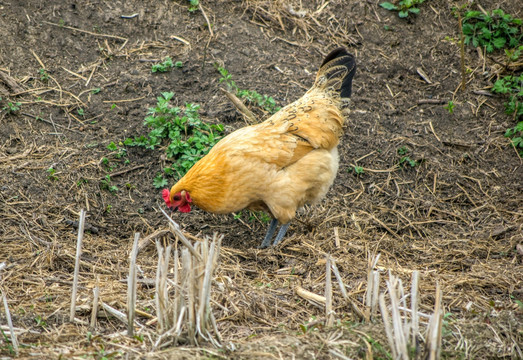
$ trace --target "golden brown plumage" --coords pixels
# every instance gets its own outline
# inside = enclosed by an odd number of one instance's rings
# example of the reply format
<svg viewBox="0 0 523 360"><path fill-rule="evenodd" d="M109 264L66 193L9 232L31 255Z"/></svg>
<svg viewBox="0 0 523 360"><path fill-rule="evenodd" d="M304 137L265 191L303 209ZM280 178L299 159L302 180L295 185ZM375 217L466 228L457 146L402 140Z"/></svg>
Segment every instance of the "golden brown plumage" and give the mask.
<svg viewBox="0 0 523 360"><path fill-rule="evenodd" d="M334 180L338 167L337 147L344 123L343 106L346 98L350 97L352 81L355 71L355 60L344 48L338 48L327 56L318 72L314 85L302 98L288 105L262 123L242 128L228 135L215 145L208 154L195 164L183 178L171 188L167 204L184 212L189 211L191 202L205 211L223 214L245 209L268 211L280 224L286 224L294 218L297 209L308 203L313 203L323 198ZM276 228L274 220L270 228Z"/></svg>

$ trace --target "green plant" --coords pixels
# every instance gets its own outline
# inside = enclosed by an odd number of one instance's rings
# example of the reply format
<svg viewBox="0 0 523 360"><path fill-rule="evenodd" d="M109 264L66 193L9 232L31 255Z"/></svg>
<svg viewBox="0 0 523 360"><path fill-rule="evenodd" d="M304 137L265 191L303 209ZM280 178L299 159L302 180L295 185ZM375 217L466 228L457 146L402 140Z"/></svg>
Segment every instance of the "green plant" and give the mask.
<svg viewBox="0 0 523 360"><path fill-rule="evenodd" d="M173 160L172 165L164 169L164 175L169 176L177 175L181 177L218 142L220 135L224 129L223 125L207 124L200 119L198 112L200 106L195 104L187 103L184 110L179 107L171 107L170 102L174 94L170 92L164 92L158 98L156 107L150 108L144 124L151 129L148 135L125 139L124 145L131 146L142 146L149 149L153 149L167 140L165 151L168 158ZM162 182L157 175L156 184Z"/></svg>
<svg viewBox="0 0 523 360"><path fill-rule="evenodd" d="M159 189L164 187L167 186L168 183L167 178L166 180L160 172L154 179L153 182L154 187Z"/></svg>
<svg viewBox="0 0 523 360"><path fill-rule="evenodd" d="M382 345L376 340L370 337L367 337L366 341L371 345L373 351L372 351L378 359L393 359L392 355L385 349L383 345Z"/></svg>
<svg viewBox="0 0 523 360"><path fill-rule="evenodd" d="M104 179L100 180L100 188L103 190L107 190L112 193L114 194L119 191L118 187L114 185L111 185L111 179L110 175L106 175Z"/></svg>
<svg viewBox="0 0 523 360"><path fill-rule="evenodd" d="M13 345L12 344L11 339L7 336L3 330L3 329L0 328L0 331L2 335L3 341L6 345L7 344L5 347L1 347L0 349L7 349L11 355L16 355L16 352Z"/></svg>
<svg viewBox="0 0 523 360"><path fill-rule="evenodd" d="M46 171L48 174L48 179L54 181L58 180L58 178L59 177L55 176L56 171L51 165L51 167L46 170Z"/></svg>
<svg viewBox="0 0 523 360"><path fill-rule="evenodd" d="M399 166L404 168L406 164L410 165L410 167L414 167L418 165L420 163L419 162L412 159L407 155L410 151L409 147L403 146L397 149L397 151L398 155L402 156L399 161Z"/></svg>
<svg viewBox="0 0 523 360"><path fill-rule="evenodd" d="M154 73L159 72L166 72L173 68L173 62L171 58L167 56L162 63L160 63L152 65L151 71Z"/></svg>
<svg viewBox="0 0 523 360"><path fill-rule="evenodd" d="M507 129L504 136L510 138L512 143L522 158L523 156L523 121L519 121L519 120L523 114L523 73L519 77L513 76L506 76L497 80L494 84L491 90L493 93L506 94L509 96L508 100L505 104L505 110L508 115L512 114L517 122L517 124L512 128Z"/></svg>
<svg viewBox="0 0 523 360"><path fill-rule="evenodd" d="M84 113L84 109L81 108L77 109L77 111L78 115L83 116L84 116L85 112Z"/></svg>
<svg viewBox="0 0 523 360"><path fill-rule="evenodd" d="M348 168L348 172L350 172L354 171L354 174L359 175L364 174L364 168L360 166L353 166L355 167L350 167Z"/></svg>
<svg viewBox="0 0 523 360"><path fill-rule="evenodd" d="M199 8L199 0L188 0L189 2L189 4L188 11L191 12L197 11Z"/></svg>
<svg viewBox="0 0 523 360"><path fill-rule="evenodd" d="M47 324L46 320L39 315L37 315L34 320L35 320L37 326L42 327L40 328L44 328L48 325Z"/></svg>
<svg viewBox="0 0 523 360"><path fill-rule="evenodd" d="M521 45L516 48L512 49L505 49L505 52L508 62L516 62L520 57L523 52L523 45Z"/></svg>
<svg viewBox="0 0 523 360"><path fill-rule="evenodd" d="M49 80L49 75L46 69L44 68L40 68L38 73L39 73L41 81L46 82Z"/></svg>
<svg viewBox="0 0 523 360"><path fill-rule="evenodd" d="M120 158L124 157L127 155L127 151L125 148L121 148L117 146L114 142L111 142L107 147L107 149L111 151L116 152L115 157L119 159ZM107 158L104 158L105 161L107 159L106 164L108 163L108 159ZM119 145L123 145L123 143L119 143Z"/></svg>
<svg viewBox="0 0 523 360"><path fill-rule="evenodd" d="M14 103L12 102L8 102L7 105L2 108L2 110L6 111L8 114L13 113L14 113L20 110L21 103L19 102Z"/></svg>
<svg viewBox="0 0 523 360"><path fill-rule="evenodd" d="M243 98L272 114L273 114L280 110L280 107L277 106L275 100L271 97L266 95L262 95L257 92L252 90L248 90L240 89L232 79L232 77L228 71L223 67L216 65L215 66L222 77L219 80L220 83L224 82L230 92L235 92L238 97Z"/></svg>
<svg viewBox="0 0 523 360"><path fill-rule="evenodd" d="M522 20L514 17L509 14L505 14L502 9L497 9L488 14L478 11L470 11L466 12L463 18L462 30L465 37L465 44L470 44L475 47L485 47L488 53L492 52L496 49L500 49L506 47L511 48L515 48L520 46L523 34L521 28Z"/></svg>
<svg viewBox="0 0 523 360"><path fill-rule="evenodd" d="M98 94L101 90L101 88L95 88L91 90L91 93L94 94Z"/></svg>
<svg viewBox="0 0 523 360"><path fill-rule="evenodd" d="M88 182L88 180L84 178L82 178L76 182L77 187L81 187L83 184L87 184Z"/></svg>
<svg viewBox="0 0 523 360"><path fill-rule="evenodd" d="M400 0L397 5L390 2L384 2L379 5L389 11L398 11L398 16L401 18L407 18L410 13L414 14L418 14L420 10L416 6L424 2L424 0Z"/></svg>
<svg viewBox="0 0 523 360"><path fill-rule="evenodd" d="M455 105L451 99L445 107L444 105L444 109L445 109L450 113L448 114L453 114Z"/></svg>
<svg viewBox="0 0 523 360"><path fill-rule="evenodd" d="M511 138L511 144L518 150L519 156L523 158L523 121L521 121L513 128L511 128L507 129L505 133L505 137Z"/></svg>

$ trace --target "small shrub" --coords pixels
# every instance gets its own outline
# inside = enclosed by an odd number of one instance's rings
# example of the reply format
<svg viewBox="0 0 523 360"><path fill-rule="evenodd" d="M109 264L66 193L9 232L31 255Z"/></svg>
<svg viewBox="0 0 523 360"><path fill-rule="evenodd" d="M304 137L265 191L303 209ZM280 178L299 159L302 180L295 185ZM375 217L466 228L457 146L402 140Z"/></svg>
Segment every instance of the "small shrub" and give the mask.
<svg viewBox="0 0 523 360"><path fill-rule="evenodd" d="M519 77L515 76L506 76L497 80L491 90L492 92L502 94L508 94L508 100L505 104L505 112L510 115L513 115L517 123L516 127L507 129L504 136L510 138L512 144L516 149L521 157L523 157L523 121L519 121L523 114L523 73Z"/></svg>
<svg viewBox="0 0 523 360"><path fill-rule="evenodd" d="M505 13L500 9L496 9L490 14L485 14L479 11L469 11L465 13L463 20L462 28L465 39L465 44L469 44L475 47L485 47L487 52L490 53L497 49L508 48L515 48L520 46L523 34L521 28L522 20ZM515 55L519 56L519 53Z"/></svg>
<svg viewBox="0 0 523 360"><path fill-rule="evenodd" d="M137 136L133 139L129 138L123 142L128 146L142 146L151 150L164 143L167 157L173 161L172 165L164 170L165 176L171 176L177 174L181 177L218 142L224 129L222 125L207 124L201 120L198 113L199 105L188 103L183 111L180 107L172 107L169 102L173 98L174 94L170 92L164 92L158 98L156 107L150 108L144 124L151 129L148 135ZM153 185L158 185L164 181L157 176Z"/></svg>
<svg viewBox="0 0 523 360"><path fill-rule="evenodd" d="M424 0L400 0L397 5L390 2L384 2L379 5L389 11L398 11L398 16L401 18L405 18L409 16L409 14L418 14L420 10L416 6L424 2Z"/></svg>
<svg viewBox="0 0 523 360"><path fill-rule="evenodd" d="M161 72L166 72L172 69L174 65L172 59L169 57L165 57L164 61L162 63L154 64L151 69L152 73Z"/></svg>

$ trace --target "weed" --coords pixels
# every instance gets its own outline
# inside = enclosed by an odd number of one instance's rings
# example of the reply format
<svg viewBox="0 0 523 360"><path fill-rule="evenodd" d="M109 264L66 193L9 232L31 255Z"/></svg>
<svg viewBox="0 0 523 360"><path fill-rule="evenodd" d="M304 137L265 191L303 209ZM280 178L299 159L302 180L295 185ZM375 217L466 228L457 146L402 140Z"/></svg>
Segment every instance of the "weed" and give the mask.
<svg viewBox="0 0 523 360"><path fill-rule="evenodd" d="M405 156L401 158L399 162L400 167L404 167L406 163L412 167L414 167L418 165L418 162L414 160L412 160L409 156Z"/></svg>
<svg viewBox="0 0 523 360"><path fill-rule="evenodd" d="M162 63L160 63L152 65L151 71L154 73L159 72L166 72L172 69L174 65L172 60L171 58L167 56ZM181 65L176 67L180 67L184 65L180 62L175 63Z"/></svg>
<svg viewBox="0 0 523 360"><path fill-rule="evenodd" d="M304 335L308 333L310 331L317 330L316 325L316 318L315 316L311 316L311 318L309 322L304 324L299 324L300 329L302 334Z"/></svg>
<svg viewBox="0 0 523 360"><path fill-rule="evenodd" d="M39 315L37 315L34 320L35 320L37 326L43 328L47 327L47 323L44 318L43 318Z"/></svg>
<svg viewBox="0 0 523 360"><path fill-rule="evenodd" d="M101 90L101 88L94 88L96 89L92 89L91 92L93 94L98 94Z"/></svg>
<svg viewBox="0 0 523 360"><path fill-rule="evenodd" d="M453 114L455 105L451 99L445 107L444 105L444 109L445 109L450 113L448 114Z"/></svg>
<svg viewBox="0 0 523 360"><path fill-rule="evenodd" d="M107 149L111 151L115 151L119 149L118 148L117 145L113 142L111 142L107 147Z"/></svg>
<svg viewBox="0 0 523 360"><path fill-rule="evenodd" d="M249 212L249 222L253 222L257 220L261 223L264 224L268 224L271 219L271 217L266 213L262 211L256 211L258 212L250 211Z"/></svg>
<svg viewBox="0 0 523 360"><path fill-rule="evenodd" d="M235 92L238 97L243 98L272 114L273 114L280 110L280 107L277 106L275 100L271 97L266 95L262 95L255 91L251 90L247 90L239 89L235 82L232 79L231 75L225 68L215 65L216 68L221 75L222 76L219 80L220 83L224 82L230 92Z"/></svg>
<svg viewBox="0 0 523 360"><path fill-rule="evenodd" d="M127 156L127 149L118 147L114 142L111 142L107 147L107 149L111 151L116 152L115 157L119 159L120 158ZM119 145L123 145L123 143L119 143Z"/></svg>
<svg viewBox="0 0 523 360"><path fill-rule="evenodd" d="M84 178L82 178L76 182L77 187L81 187L83 184L87 184L88 182L88 180Z"/></svg>
<svg viewBox="0 0 523 360"><path fill-rule="evenodd" d="M109 174L107 175L106 175L104 179L100 180L100 188L103 190L107 190L112 193L114 194L119 191L118 187L114 185L111 185L111 178Z"/></svg>
<svg viewBox="0 0 523 360"><path fill-rule="evenodd" d="M191 12L197 11L199 8L199 0L188 0L189 2L189 4L188 11Z"/></svg>
<svg viewBox="0 0 523 360"><path fill-rule="evenodd" d="M520 45L519 47L512 49L505 49L505 53L507 57L508 62L516 62L520 57L523 52L523 45Z"/></svg>
<svg viewBox="0 0 523 360"><path fill-rule="evenodd" d="M200 118L198 112L200 105L187 103L184 110L179 107L171 107L170 102L174 95L170 92L163 92L158 99L156 107L150 108L144 123L150 130L149 135L126 139L123 144L127 146L142 146L149 149L153 149L161 144L165 140L169 140L165 151L168 158L174 161L170 167L164 169L164 175L169 176L177 175L181 177L218 142L220 133L224 130L223 125L205 124ZM155 181L158 185L162 180L156 177Z"/></svg>
<svg viewBox="0 0 523 360"><path fill-rule="evenodd" d="M355 167L350 167L348 168L348 172L350 172L354 171L355 176L356 175L359 175L364 174L364 168L360 166L353 166Z"/></svg>
<svg viewBox="0 0 523 360"><path fill-rule="evenodd" d="M371 345L372 349L372 351L378 359L393 359L392 355L377 341L370 337L367 337L367 342Z"/></svg>
<svg viewBox="0 0 523 360"><path fill-rule="evenodd" d="M82 108L81 108L77 109L78 116L79 115L83 117L85 114L84 109Z"/></svg>
<svg viewBox="0 0 523 360"><path fill-rule="evenodd" d="M40 68L38 73L39 73L41 81L46 82L49 80L49 75L46 69L44 68Z"/></svg>
<svg viewBox="0 0 523 360"><path fill-rule="evenodd" d="M9 114L14 113L20 110L21 103L19 102L14 103L12 102L8 102L7 105L2 108L2 110L6 111L8 115Z"/></svg>
<svg viewBox="0 0 523 360"><path fill-rule="evenodd" d="M166 180L160 172L154 179L153 182L154 187L158 189L162 188L168 185L168 183L167 178Z"/></svg>
<svg viewBox="0 0 523 360"><path fill-rule="evenodd" d="M397 151L398 155L402 156L399 161L398 165L403 168L408 164L410 167L414 167L418 165L420 163L419 162L412 159L407 155L410 151L409 147L403 146L397 149Z"/></svg>
<svg viewBox="0 0 523 360"><path fill-rule="evenodd" d="M267 224L271 221L271 217L266 213L262 211L258 211L246 210L248 215L248 222L252 223L256 221L260 222L262 224ZM242 210L237 213L234 214L234 219L237 220L241 219L243 215L243 210Z"/></svg>
<svg viewBox="0 0 523 360"><path fill-rule="evenodd" d="M58 177L55 175L56 171L52 166L51 167L46 170L46 171L48 174L48 179L54 181L58 180Z"/></svg>
<svg viewBox="0 0 523 360"><path fill-rule="evenodd" d="M523 157L523 121L519 121L519 120L523 114L523 74L518 77L514 76L506 76L497 80L491 90L493 93L506 94L509 96L508 102L505 103L505 110L508 115L512 114L514 118L518 122L514 128L507 129L504 136L510 138L512 144L518 151L521 157Z"/></svg>
<svg viewBox="0 0 523 360"><path fill-rule="evenodd" d="M16 352L12 344L11 339L7 336L3 330L3 329L0 328L0 331L2 335L3 341L8 346L0 348L1 349L7 349L11 355L16 355Z"/></svg>
<svg viewBox="0 0 523 360"><path fill-rule="evenodd" d="M511 138L511 143L518 151L519 155L523 158L523 121L520 121L514 128L510 128L506 130L505 137L507 137Z"/></svg>
<svg viewBox="0 0 523 360"><path fill-rule="evenodd" d="M420 10L416 6L424 2L424 0L400 0L398 5L388 2L384 2L379 5L389 11L398 11L399 18L404 18L408 17L410 13L414 14L418 14Z"/></svg>
<svg viewBox="0 0 523 360"><path fill-rule="evenodd" d="M462 29L465 37L465 44L470 44L475 47L485 47L487 52L490 53L497 49L506 48L515 48L520 46L523 35L521 30L522 20L505 13L502 9L497 9L488 14L478 11L469 11L464 14Z"/></svg>
<svg viewBox="0 0 523 360"><path fill-rule="evenodd" d="M407 146L403 146L397 149L397 153L400 155L404 155L408 153L410 151Z"/></svg>

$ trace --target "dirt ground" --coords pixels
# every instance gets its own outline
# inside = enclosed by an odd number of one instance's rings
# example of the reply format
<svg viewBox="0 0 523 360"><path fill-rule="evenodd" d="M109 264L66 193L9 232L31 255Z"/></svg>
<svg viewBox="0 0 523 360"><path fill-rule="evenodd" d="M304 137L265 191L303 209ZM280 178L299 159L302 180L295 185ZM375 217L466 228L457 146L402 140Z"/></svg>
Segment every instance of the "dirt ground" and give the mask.
<svg viewBox="0 0 523 360"><path fill-rule="evenodd" d="M0 0L0 71L8 75L10 81L0 79L0 108L19 101L19 111L0 110L0 264L0 286L8 301L21 348L19 358L298 358L391 358L381 319L365 323L355 314L354 307L364 310L368 263L374 254L381 253L378 269L400 276L408 287L412 270L420 270L421 310L431 313L437 282L442 288L445 317L441 352L444 358L522 358L523 334L523 162L503 133L516 122L504 112L503 97L490 95L489 88L503 70L497 54L485 56L471 47L465 48L466 90L459 89L461 79L458 23L448 1L425 1L418 15L403 19L379 6L379 1L310 0L290 1L201 1L202 8L190 13L188 0L122 1L56 1ZM158 208L166 208L152 180L168 163L162 151L130 146L122 158L106 146L148 132L142 122L162 91L175 92L173 105L198 103L203 121L224 124L227 133L246 125L242 116L219 89L224 86L214 64L227 68L238 87L272 96L280 107L298 99L311 85L322 58L336 46L345 46L356 56L358 64L348 122L340 146L340 173L323 203L304 209L292 224L283 245L265 250L257 249L268 225L248 214L215 216L199 210L172 215L187 233L200 238L217 232L224 235L222 254L216 276L229 279L226 290L214 290L213 296L220 305L214 309L225 347L216 349L209 345L154 348L155 338L126 338L126 325L111 317L100 318L96 329L88 328L93 287L99 283L101 300L125 312L128 257L135 231L146 236L169 225ZM335 258L353 305L348 304L334 287L335 327L323 327L324 310L306 302L295 293L296 285L321 296L325 291L325 253ZM87 222L95 228L85 233L78 298L77 323L68 323L76 238L75 222L82 208L87 210ZM153 244L137 256L142 279L155 279L157 255ZM138 291L138 308L154 315L154 290L144 282ZM3 308L1 310L0 358L13 357ZM151 73L151 66L168 56L184 65L164 73ZM496 1L496 5L516 17L523 17L517 0ZM101 182L108 174L118 191L104 189ZM493 10L493 2L484 0L468 5ZM262 119L269 115L254 105L247 104ZM406 154L416 165L397 165ZM452 114L445 107L451 100L456 105Z"/></svg>

